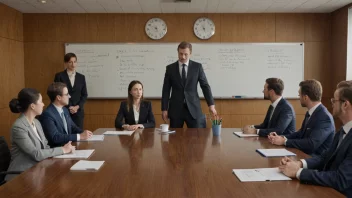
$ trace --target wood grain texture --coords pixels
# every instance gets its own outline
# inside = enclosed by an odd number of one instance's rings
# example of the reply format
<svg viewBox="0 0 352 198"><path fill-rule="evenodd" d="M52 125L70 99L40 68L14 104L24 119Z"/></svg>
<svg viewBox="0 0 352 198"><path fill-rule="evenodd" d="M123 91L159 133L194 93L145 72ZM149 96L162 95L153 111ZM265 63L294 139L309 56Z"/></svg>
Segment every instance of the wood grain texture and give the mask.
<svg viewBox="0 0 352 198"><path fill-rule="evenodd" d="M331 19L331 14L195 14L149 14L24 14L25 64L26 87L38 87L47 101L46 89L53 78L55 73L63 69L64 43L73 42L93 43L98 42L151 42L155 43L166 42L178 42L185 40L192 42L295 42L305 42L305 79L314 78L320 80L324 87L324 97L330 98L335 86L331 82L333 77L329 74L332 70L330 50L331 36L330 37ZM247 123L257 123L263 119L269 105L268 101L260 100L222 100L216 99L216 106L218 113L226 118L225 126L240 127ZM85 109L86 117L85 128L108 127L113 126L113 118L117 113L121 100L88 100ZM216 33L211 39L204 41L199 40L194 36L193 29L194 20L202 16L206 16L212 19L216 26ZM145 23L152 17L160 17L168 24L168 34L158 42L148 38L144 31ZM160 100L152 100L153 108L157 126L164 122L161 119ZM302 108L297 100L291 100L298 117L305 114L306 109ZM206 102L202 99L201 104L203 112L209 114ZM98 116L106 117L108 119L99 119ZM327 106L331 104L323 102ZM297 127L302 123L298 122Z"/></svg>
<svg viewBox="0 0 352 198"><path fill-rule="evenodd" d="M68 170L78 160L50 159L44 160L6 184L0 187L0 194L5 197L61 197L67 195L74 197L144 197L148 198L165 197L199 197L203 198L218 197L317 197L322 198L343 197L343 195L331 188L302 184L298 180L267 182L240 182L232 172L233 169L277 167L281 158L264 158L254 151L259 148L283 148L278 146L274 146L268 142L267 138L239 138L233 134L233 129L223 128L220 136L213 136L211 129L177 129L175 134L161 135L153 129L138 130L131 136L106 136L103 142L81 142L77 145L77 149L96 149L89 160L104 160L105 162L98 172L76 172ZM297 154L297 159L309 157L299 150L287 148ZM99 134L111 129L99 129L93 134Z"/></svg>

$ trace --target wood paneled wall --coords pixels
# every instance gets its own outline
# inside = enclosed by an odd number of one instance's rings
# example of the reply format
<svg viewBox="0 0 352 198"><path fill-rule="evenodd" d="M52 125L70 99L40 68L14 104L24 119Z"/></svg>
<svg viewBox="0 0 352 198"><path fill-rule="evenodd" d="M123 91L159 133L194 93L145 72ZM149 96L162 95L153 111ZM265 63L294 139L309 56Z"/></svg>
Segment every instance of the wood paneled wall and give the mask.
<svg viewBox="0 0 352 198"><path fill-rule="evenodd" d="M1 78L0 89L1 92L0 97L0 136L4 136L9 144L10 137L10 128L15 119L17 118L18 114L12 114L8 106L9 102L12 98L16 97L19 91L25 86L24 73L24 60L23 37L23 14L5 5L0 3L0 72L0 80Z"/></svg>
<svg viewBox="0 0 352 198"><path fill-rule="evenodd" d="M53 79L55 73L63 70L64 43L71 42L93 43L98 42L179 42L185 40L191 42L305 42L305 79L314 78L322 82L324 90L324 104L330 108L329 99L332 95L335 84L332 83L331 48L331 14L24 14L24 23L25 83L26 87L36 87L44 94L48 85ZM260 123L264 118L269 102L262 100L216 100L216 107L224 120L224 127L240 127L246 124ZM113 127L115 118L121 100L88 100L86 105L85 128L93 130L102 127ZM216 34L210 39L206 41L200 41L194 35L192 29L194 21L200 16L206 16L212 19L216 25ZM151 41L144 32L144 24L152 17L160 17L165 20L168 26L168 34L159 41ZM292 100L297 116L297 128L301 124L306 110L300 107L299 101ZM153 100L153 109L158 125L162 122L159 100ZM209 112L203 100L202 105L204 112ZM47 105L49 102L47 96L44 96Z"/></svg>

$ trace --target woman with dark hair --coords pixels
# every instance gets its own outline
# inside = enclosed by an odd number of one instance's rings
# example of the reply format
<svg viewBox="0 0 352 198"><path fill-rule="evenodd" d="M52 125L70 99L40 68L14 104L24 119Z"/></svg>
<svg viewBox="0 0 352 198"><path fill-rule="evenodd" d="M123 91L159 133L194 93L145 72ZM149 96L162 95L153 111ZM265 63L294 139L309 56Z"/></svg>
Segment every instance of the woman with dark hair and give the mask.
<svg viewBox="0 0 352 198"><path fill-rule="evenodd" d="M143 100L143 86L141 82L134 80L129 84L128 89L128 97L127 101L121 102L120 108L118 112L117 116L115 120L115 127L124 129L129 130L135 130L138 128L155 128L155 120L153 115L151 102Z"/></svg>
<svg viewBox="0 0 352 198"><path fill-rule="evenodd" d="M69 142L62 147L51 148L48 146L48 142L44 135L42 127L40 123L35 117L42 113L44 105L41 94L36 89L28 88L24 88L19 93L17 99L12 99L8 105L13 113L22 113L17 120L16 120L11 129L11 162L8 171L25 171L34 165L38 162L50 157L73 152L76 148ZM11 180L15 175L8 174L4 180Z"/></svg>
<svg viewBox="0 0 352 198"><path fill-rule="evenodd" d="M85 77L83 74L76 72L77 62L77 56L73 53L67 53L64 57L64 62L66 69L61 72L55 74L54 82L61 82L66 84L70 95L69 103L67 107L70 113L71 118L76 125L80 128L85 128L83 127L84 115L84 105L86 101L88 96Z"/></svg>

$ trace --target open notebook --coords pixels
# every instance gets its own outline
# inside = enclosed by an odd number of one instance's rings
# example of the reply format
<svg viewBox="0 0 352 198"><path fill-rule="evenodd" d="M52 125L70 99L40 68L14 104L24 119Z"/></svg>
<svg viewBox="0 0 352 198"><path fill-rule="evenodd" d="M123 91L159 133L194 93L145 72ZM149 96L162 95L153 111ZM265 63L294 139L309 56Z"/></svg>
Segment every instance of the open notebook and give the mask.
<svg viewBox="0 0 352 198"><path fill-rule="evenodd" d="M233 132L236 136L241 137L257 137L260 135L256 134L243 134L243 132Z"/></svg>
<svg viewBox="0 0 352 198"><path fill-rule="evenodd" d="M94 161L80 160L70 168L70 170L77 171L95 171L99 170L101 166L102 166L105 161Z"/></svg>
<svg viewBox="0 0 352 198"><path fill-rule="evenodd" d="M292 179L288 177L281 173L278 168L261 168L257 169L233 169L233 172L238 178L241 182L247 182L266 181L277 181L286 180L290 180Z"/></svg>

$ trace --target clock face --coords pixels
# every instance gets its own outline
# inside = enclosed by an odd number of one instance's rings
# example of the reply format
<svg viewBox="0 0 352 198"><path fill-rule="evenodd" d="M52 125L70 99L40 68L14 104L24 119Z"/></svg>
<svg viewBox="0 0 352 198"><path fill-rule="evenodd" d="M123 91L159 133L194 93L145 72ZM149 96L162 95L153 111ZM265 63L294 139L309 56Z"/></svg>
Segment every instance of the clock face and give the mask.
<svg viewBox="0 0 352 198"><path fill-rule="evenodd" d="M214 22L211 19L204 17L197 19L194 24L194 34L200 39L208 39L214 35L215 33L215 26Z"/></svg>
<svg viewBox="0 0 352 198"><path fill-rule="evenodd" d="M158 18L153 18L149 20L148 21L145 26L145 31L148 36L152 39L157 40L162 38L166 35L167 31L167 26L165 22L162 19Z"/></svg>

